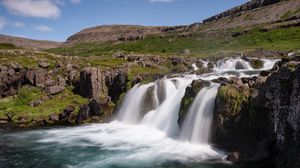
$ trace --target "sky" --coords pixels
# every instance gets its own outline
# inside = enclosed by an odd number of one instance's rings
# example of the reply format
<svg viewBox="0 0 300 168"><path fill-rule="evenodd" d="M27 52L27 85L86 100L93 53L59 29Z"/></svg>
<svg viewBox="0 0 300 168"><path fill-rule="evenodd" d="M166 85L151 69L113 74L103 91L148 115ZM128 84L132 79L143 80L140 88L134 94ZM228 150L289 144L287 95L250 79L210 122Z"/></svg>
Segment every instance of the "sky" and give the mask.
<svg viewBox="0 0 300 168"><path fill-rule="evenodd" d="M63 42L71 35L85 28L101 25L123 24L153 26L164 26L185 25L200 22L204 19L231 8L243 4L249 0L0 0L0 34L3 34L34 39L44 40L59 41Z"/></svg>

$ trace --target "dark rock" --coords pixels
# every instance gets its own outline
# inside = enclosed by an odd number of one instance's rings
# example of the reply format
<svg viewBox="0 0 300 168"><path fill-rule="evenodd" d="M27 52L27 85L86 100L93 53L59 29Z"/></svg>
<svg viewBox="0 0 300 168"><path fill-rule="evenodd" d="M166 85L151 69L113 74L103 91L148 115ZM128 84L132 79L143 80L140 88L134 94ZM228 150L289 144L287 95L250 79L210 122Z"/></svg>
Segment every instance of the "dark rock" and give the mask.
<svg viewBox="0 0 300 168"><path fill-rule="evenodd" d="M239 61L238 60L235 66L235 69L245 69L244 65Z"/></svg>
<svg viewBox="0 0 300 168"><path fill-rule="evenodd" d="M260 74L260 76L264 76L263 77L267 76L272 72L268 71L261 71Z"/></svg>
<svg viewBox="0 0 300 168"><path fill-rule="evenodd" d="M93 99L92 99L89 104L92 114L92 115L99 116L101 115L101 105L99 100Z"/></svg>
<svg viewBox="0 0 300 168"><path fill-rule="evenodd" d="M105 83L105 77L99 69L91 67L87 67L89 68L84 68L80 73L80 80L79 93L84 96L90 98L94 98L98 99L103 95L107 95L107 91L108 93Z"/></svg>
<svg viewBox="0 0 300 168"><path fill-rule="evenodd" d="M75 106L71 105L67 106L64 110L64 111L59 114L59 120L64 120L68 118L71 113L75 111Z"/></svg>
<svg viewBox="0 0 300 168"><path fill-rule="evenodd" d="M240 153L238 152L231 152L233 153L229 153L226 157L226 160L233 162L235 162L239 161L240 155Z"/></svg>
<svg viewBox="0 0 300 168"><path fill-rule="evenodd" d="M49 118L51 120L54 122L58 122L59 120L59 115L58 115L54 113L50 115Z"/></svg>
<svg viewBox="0 0 300 168"><path fill-rule="evenodd" d="M128 78L127 80L128 69L125 70L120 72L117 72L117 74L114 78L114 75L110 74L105 76L106 78L106 86L108 86L108 94L111 98L112 101L116 103L117 102L119 98L122 93L126 92L127 88L127 86Z"/></svg>
<svg viewBox="0 0 300 168"><path fill-rule="evenodd" d="M64 88L63 88L59 86L49 86L51 87L46 87L45 90L46 93L53 95L63 92Z"/></svg>
<svg viewBox="0 0 300 168"><path fill-rule="evenodd" d="M228 150L240 152L238 162L256 162L260 161L267 162L273 167L290 167L292 168L300 166L300 106L300 65L298 64L295 68L291 69L287 66L288 62L278 64L277 69L267 76L259 76L254 80L262 80L263 81L249 92L247 87L220 86L216 101L216 105L214 114L212 134L212 143L216 146ZM236 157L232 156L234 162ZM248 82L252 80L250 78Z"/></svg>
<svg viewBox="0 0 300 168"><path fill-rule="evenodd" d="M80 107L76 120L77 123L81 123L86 120L92 115L91 113L90 106L88 105L84 105L80 106Z"/></svg>
<svg viewBox="0 0 300 168"><path fill-rule="evenodd" d="M148 112L155 109L156 108L157 108L159 102L157 102L156 97L156 93L155 86L152 86L148 88L145 95L144 95L141 106L141 114L140 118L142 119L143 116Z"/></svg>

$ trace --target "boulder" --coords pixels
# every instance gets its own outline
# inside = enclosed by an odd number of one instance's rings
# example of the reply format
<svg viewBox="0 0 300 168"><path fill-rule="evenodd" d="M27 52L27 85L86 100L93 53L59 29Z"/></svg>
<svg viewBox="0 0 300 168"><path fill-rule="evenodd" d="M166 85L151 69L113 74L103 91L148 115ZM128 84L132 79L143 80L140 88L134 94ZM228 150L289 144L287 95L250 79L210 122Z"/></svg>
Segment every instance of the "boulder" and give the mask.
<svg viewBox="0 0 300 168"><path fill-rule="evenodd" d="M50 63L45 62L41 62L37 65L39 65L39 67L44 68L48 68L50 65Z"/></svg>
<svg viewBox="0 0 300 168"><path fill-rule="evenodd" d="M46 93L52 95L53 95L63 92L64 88L59 86L49 86L51 87L46 87L45 90Z"/></svg>
<svg viewBox="0 0 300 168"><path fill-rule="evenodd" d="M238 86L243 85L243 83L242 79L241 79L237 77L230 77L229 79L231 83L237 85Z"/></svg>
<svg viewBox="0 0 300 168"><path fill-rule="evenodd" d="M91 113L90 106L88 104L84 105L80 106L80 107L76 120L77 123L81 123L88 119L92 114Z"/></svg>
<svg viewBox="0 0 300 168"><path fill-rule="evenodd" d="M89 68L84 68L80 73L80 78L79 93L83 96L90 98L94 98L98 99L101 97L99 96L107 95L107 91L108 93L105 83L105 77L102 72L98 69L93 67L87 67Z"/></svg>
<svg viewBox="0 0 300 168"><path fill-rule="evenodd" d="M91 114L96 116L100 116L101 114L101 105L99 100L93 99L92 99L89 104L89 106L91 110Z"/></svg>
<svg viewBox="0 0 300 168"><path fill-rule="evenodd" d="M50 120L54 122L58 122L59 120L59 115L58 115L54 113L50 115L49 118Z"/></svg>

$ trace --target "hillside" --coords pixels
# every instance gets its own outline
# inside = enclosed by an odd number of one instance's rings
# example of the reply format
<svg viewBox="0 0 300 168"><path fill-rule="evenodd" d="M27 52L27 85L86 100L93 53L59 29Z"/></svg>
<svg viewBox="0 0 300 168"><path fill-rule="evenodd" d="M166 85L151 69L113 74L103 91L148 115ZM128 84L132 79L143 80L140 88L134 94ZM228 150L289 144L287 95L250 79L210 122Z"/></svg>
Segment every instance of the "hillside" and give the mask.
<svg viewBox="0 0 300 168"><path fill-rule="evenodd" d="M189 54L190 56L201 57L229 54L236 52L246 52L256 50L270 50L290 52L299 49L300 43L300 0L289 0L285 1L277 0L254 0L240 6L228 10L204 20L203 23L195 23L190 25L176 26L170 27L166 26L152 27L132 25L111 25L99 26L85 29L69 37L62 47L48 50L57 54L70 55L87 56L91 55L98 56L110 56L116 52L148 54L171 55Z"/></svg>
<svg viewBox="0 0 300 168"><path fill-rule="evenodd" d="M189 25L168 27L166 26L153 27L129 25L111 25L99 26L85 29L73 35L67 39L66 44L91 43L97 42L101 43L106 42L118 42L140 40L150 35L167 36L170 34L175 34L178 36L189 37L197 35L201 37L201 33L215 33L216 30L240 29L258 25L272 27L274 28L292 26L299 26L300 18L300 0L290 0L286 1L278 0L254 0L245 4L216 15L204 20L203 24L197 23Z"/></svg>
<svg viewBox="0 0 300 168"><path fill-rule="evenodd" d="M5 35L0 34L0 43L7 43L12 44L18 47L28 48L35 49L48 49L57 47L61 45L61 43L59 42L48 41L36 40L29 39L18 37L16 37Z"/></svg>

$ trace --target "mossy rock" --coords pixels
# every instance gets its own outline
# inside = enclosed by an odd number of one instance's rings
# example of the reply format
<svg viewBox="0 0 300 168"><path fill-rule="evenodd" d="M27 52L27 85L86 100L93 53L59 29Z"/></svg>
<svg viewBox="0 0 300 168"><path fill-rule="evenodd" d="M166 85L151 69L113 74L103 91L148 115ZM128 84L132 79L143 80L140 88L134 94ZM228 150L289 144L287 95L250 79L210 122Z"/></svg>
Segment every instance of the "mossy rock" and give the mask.
<svg viewBox="0 0 300 168"><path fill-rule="evenodd" d="M201 89L210 85L210 82L205 81L201 80L194 80L191 84L191 85L186 88L185 94L183 98L182 99L179 113L178 118L178 123L180 127L181 127L187 115L189 108L192 104L197 95L201 90Z"/></svg>
<svg viewBox="0 0 300 168"><path fill-rule="evenodd" d="M251 66L253 67L251 68L258 69L263 68L264 64L265 63L261 60L257 59L250 59L250 61L249 61Z"/></svg>
<svg viewBox="0 0 300 168"><path fill-rule="evenodd" d="M181 73L186 72L190 69L186 66L182 64L179 64L175 66L172 68L173 73L174 72Z"/></svg>
<svg viewBox="0 0 300 168"><path fill-rule="evenodd" d="M235 85L225 85L227 86L222 86L219 88L216 100L217 107L216 111L217 111L224 117L228 117L230 118L238 116L242 108L243 104L247 102L250 95L250 90L245 87L238 87Z"/></svg>

